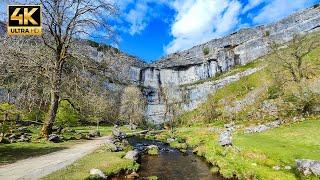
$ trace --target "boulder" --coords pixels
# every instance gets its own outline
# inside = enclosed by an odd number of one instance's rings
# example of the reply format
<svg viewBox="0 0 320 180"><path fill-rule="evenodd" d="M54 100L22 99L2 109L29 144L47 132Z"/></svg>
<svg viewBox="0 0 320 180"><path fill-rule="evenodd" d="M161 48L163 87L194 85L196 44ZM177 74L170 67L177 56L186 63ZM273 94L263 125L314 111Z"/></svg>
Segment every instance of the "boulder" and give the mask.
<svg viewBox="0 0 320 180"><path fill-rule="evenodd" d="M90 176L92 176L96 178L97 179L107 179L107 177L101 170L93 168L93 169L90 170Z"/></svg>
<svg viewBox="0 0 320 180"><path fill-rule="evenodd" d="M310 175L312 174L318 176L320 175L320 161L305 159L301 159L303 160L296 160L296 165L298 170L305 175Z"/></svg>
<svg viewBox="0 0 320 180"><path fill-rule="evenodd" d="M115 144L113 143L115 142L109 141L105 143L106 150L113 152L116 152L124 150L119 146L118 146Z"/></svg>
<svg viewBox="0 0 320 180"><path fill-rule="evenodd" d="M282 121L281 120L277 120L266 124L266 126L270 128L274 128L279 127L282 123Z"/></svg>
<svg viewBox="0 0 320 180"><path fill-rule="evenodd" d="M24 134L20 136L18 140L18 142L29 142L30 140L30 139L27 134Z"/></svg>
<svg viewBox="0 0 320 180"><path fill-rule="evenodd" d="M175 139L173 138L168 138L167 140L167 144L168 142L169 144L175 141Z"/></svg>
<svg viewBox="0 0 320 180"><path fill-rule="evenodd" d="M281 120L277 120L263 125L254 126L246 128L245 133L258 133L266 131L273 128L279 127L282 123L282 121Z"/></svg>
<svg viewBox="0 0 320 180"><path fill-rule="evenodd" d="M87 135L89 138L100 137L100 132L95 130L94 131L90 131Z"/></svg>
<svg viewBox="0 0 320 180"><path fill-rule="evenodd" d="M128 124L130 125L126 125L127 128L131 130L136 130L137 129L137 125L136 125L132 123Z"/></svg>
<svg viewBox="0 0 320 180"><path fill-rule="evenodd" d="M48 138L48 141L55 142L53 143L58 143L62 141L63 139L63 137L59 135L55 134L50 134Z"/></svg>
<svg viewBox="0 0 320 180"><path fill-rule="evenodd" d="M8 138L9 142L11 143L15 143L17 140L17 135L15 134L11 134Z"/></svg>
<svg viewBox="0 0 320 180"><path fill-rule="evenodd" d="M125 156L124 158L127 159L134 160L134 161L138 160L139 156L139 152L136 150L132 150L134 151L128 151Z"/></svg>
<svg viewBox="0 0 320 180"><path fill-rule="evenodd" d="M31 129L30 131L27 127L20 127L16 130L19 132L24 133L31 133Z"/></svg>
<svg viewBox="0 0 320 180"><path fill-rule="evenodd" d="M124 132L120 131L120 129L116 127L112 129L112 134L114 138L118 139L122 140L120 139L125 139L126 138L126 134Z"/></svg>
<svg viewBox="0 0 320 180"><path fill-rule="evenodd" d="M258 133L266 131L269 129L271 129L265 125L257 125L259 126L250 127L246 128L245 133Z"/></svg>
<svg viewBox="0 0 320 180"><path fill-rule="evenodd" d="M220 133L219 140L219 144L222 146L228 146L232 145L232 133L230 131L227 131L223 132L221 135Z"/></svg>

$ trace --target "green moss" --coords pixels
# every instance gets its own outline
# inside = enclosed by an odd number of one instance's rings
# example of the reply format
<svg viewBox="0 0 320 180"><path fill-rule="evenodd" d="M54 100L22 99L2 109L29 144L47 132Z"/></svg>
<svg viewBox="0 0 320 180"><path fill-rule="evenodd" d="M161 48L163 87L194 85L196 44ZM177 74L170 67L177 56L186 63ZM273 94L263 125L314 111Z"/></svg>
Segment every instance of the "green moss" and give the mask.
<svg viewBox="0 0 320 180"><path fill-rule="evenodd" d="M43 178L44 179L59 179L63 180L64 179L68 180L77 179L84 179L84 177L88 177L90 169L95 168L99 169L105 173L108 176L117 174L124 170L135 171L139 169L139 164L135 163L134 161L122 158L125 154L125 152L109 152L102 150L104 149L99 149L77 161L71 165L57 171Z"/></svg>
<svg viewBox="0 0 320 180"><path fill-rule="evenodd" d="M188 147L186 143L181 143L177 141L174 141L170 143L170 146L177 149L182 150L186 150Z"/></svg>
<svg viewBox="0 0 320 180"><path fill-rule="evenodd" d="M149 149L147 153L150 155L158 155L159 152L157 148L152 148L150 149Z"/></svg>

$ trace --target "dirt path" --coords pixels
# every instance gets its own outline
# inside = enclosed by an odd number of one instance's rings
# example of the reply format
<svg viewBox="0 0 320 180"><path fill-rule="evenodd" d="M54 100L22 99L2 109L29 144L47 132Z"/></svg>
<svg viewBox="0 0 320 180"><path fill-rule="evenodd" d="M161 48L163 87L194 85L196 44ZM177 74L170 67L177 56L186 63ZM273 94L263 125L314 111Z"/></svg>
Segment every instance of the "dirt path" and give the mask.
<svg viewBox="0 0 320 180"><path fill-rule="evenodd" d="M38 179L51 173L73 163L73 162L86 155L93 151L109 139L111 137L107 136L106 137L96 138L98 139L87 141L87 142L75 145L67 149L59 151L38 157L30 158L0 167L0 180L23 179Z"/></svg>

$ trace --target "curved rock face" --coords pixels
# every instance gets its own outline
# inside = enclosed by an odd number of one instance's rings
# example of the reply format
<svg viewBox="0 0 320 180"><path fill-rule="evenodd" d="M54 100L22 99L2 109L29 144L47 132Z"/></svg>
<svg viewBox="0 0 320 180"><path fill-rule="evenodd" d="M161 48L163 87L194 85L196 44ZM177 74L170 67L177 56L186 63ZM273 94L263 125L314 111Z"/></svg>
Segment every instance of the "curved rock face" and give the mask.
<svg viewBox="0 0 320 180"><path fill-rule="evenodd" d="M198 104L204 101L208 95L220 87L237 80L243 76L251 74L260 69L252 69L246 72L222 79L216 82L196 83L198 81L214 77L219 73L226 72L236 65L244 65L254 60L267 54L270 51L268 45L270 42L283 43L290 41L295 34L308 33L320 29L320 8L310 8L294 14L276 23L265 26L243 29L220 39L215 39L187 50L177 53L171 54L152 64L148 67L141 68L139 77L140 81L140 85L144 87L143 90L148 102L146 110L146 114L150 122L160 124L171 118L167 115L169 110L166 104L170 103L179 103L182 111L189 110L196 108ZM209 49L209 53L205 55L203 51L204 48ZM133 73L135 80L139 76ZM164 89L167 91L165 94Z"/></svg>

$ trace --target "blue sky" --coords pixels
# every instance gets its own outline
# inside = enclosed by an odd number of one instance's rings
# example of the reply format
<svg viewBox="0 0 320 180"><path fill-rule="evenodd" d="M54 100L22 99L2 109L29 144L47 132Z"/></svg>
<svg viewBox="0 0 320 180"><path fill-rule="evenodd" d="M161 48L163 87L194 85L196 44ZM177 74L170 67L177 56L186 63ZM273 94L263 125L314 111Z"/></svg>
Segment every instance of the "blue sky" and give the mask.
<svg viewBox="0 0 320 180"><path fill-rule="evenodd" d="M118 47L123 51L136 56L148 62L154 61L167 54L190 48L195 45L208 41L214 38L220 37L228 34L243 27L249 27L274 22L299 10L313 5L320 2L320 0L166 0L123 0L117 1L119 8L119 16L113 20L114 25L119 37Z"/></svg>
<svg viewBox="0 0 320 180"><path fill-rule="evenodd" d="M119 39L117 43L112 43L112 45L127 53L138 57L147 62L151 62L157 60L165 55L190 48L194 46L208 41L214 38L218 38L226 35L244 27L250 27L274 22L304 8L310 7L315 4L320 2L320 0L104 0L116 3L118 7L119 11L117 16L110 19L115 31L116 31ZM6 21L6 6L9 0L0 0L0 20ZM103 43L110 43L109 41L103 42L103 39L94 39ZM95 33L96 34L103 33L103 30ZM24 2L28 0L18 0Z"/></svg>

